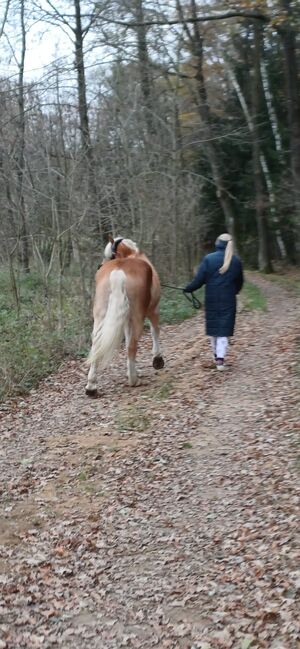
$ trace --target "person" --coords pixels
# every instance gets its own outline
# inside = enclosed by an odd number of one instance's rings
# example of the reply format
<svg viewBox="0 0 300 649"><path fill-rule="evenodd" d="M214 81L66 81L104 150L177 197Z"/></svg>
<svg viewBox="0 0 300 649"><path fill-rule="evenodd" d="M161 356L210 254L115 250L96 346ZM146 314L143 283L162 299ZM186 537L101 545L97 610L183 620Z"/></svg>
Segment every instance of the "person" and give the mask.
<svg viewBox="0 0 300 649"><path fill-rule="evenodd" d="M236 312L236 297L243 285L243 269L241 261L233 252L233 240L230 234L225 233L218 237L215 244L216 251L205 256L193 280L182 290L186 293L190 293L205 285L205 304L206 334L210 337L217 370L225 369L224 361L228 346L228 338L233 335L234 331Z"/></svg>

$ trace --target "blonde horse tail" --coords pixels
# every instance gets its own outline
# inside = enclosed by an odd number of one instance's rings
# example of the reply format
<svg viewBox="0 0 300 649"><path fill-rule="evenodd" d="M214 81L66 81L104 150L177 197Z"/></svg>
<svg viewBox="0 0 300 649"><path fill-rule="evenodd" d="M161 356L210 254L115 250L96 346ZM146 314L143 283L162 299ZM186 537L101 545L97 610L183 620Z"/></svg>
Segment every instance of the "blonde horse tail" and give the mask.
<svg viewBox="0 0 300 649"><path fill-rule="evenodd" d="M123 340L125 331L125 326L129 316L129 303L125 287L126 275L122 270L115 269L110 273L110 283L111 291L106 312L97 332L95 332L91 351L88 360L88 365L95 361L103 368L107 366L111 361L115 353L119 348Z"/></svg>

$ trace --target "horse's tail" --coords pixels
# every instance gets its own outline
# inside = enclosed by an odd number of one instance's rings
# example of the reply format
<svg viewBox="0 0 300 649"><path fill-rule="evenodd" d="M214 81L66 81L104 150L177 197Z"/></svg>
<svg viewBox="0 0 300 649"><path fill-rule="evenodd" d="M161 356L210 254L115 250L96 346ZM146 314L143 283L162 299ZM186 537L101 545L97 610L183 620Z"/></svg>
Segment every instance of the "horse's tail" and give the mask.
<svg viewBox="0 0 300 649"><path fill-rule="evenodd" d="M126 276L123 270L117 269L111 272L110 277L110 283L111 291L106 312L97 332L95 333L91 351L88 360L89 364L96 361L102 367L106 367L111 361L115 353L122 343L124 336L125 325L129 315L129 304L125 284Z"/></svg>

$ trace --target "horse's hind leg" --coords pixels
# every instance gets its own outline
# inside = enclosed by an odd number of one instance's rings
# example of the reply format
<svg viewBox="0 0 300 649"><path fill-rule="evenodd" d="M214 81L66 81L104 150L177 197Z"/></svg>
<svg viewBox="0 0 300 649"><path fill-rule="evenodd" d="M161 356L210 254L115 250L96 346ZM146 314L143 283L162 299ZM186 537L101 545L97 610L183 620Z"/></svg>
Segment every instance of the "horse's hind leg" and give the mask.
<svg viewBox="0 0 300 649"><path fill-rule="evenodd" d="M132 387L138 384L138 377L136 369L136 357L138 342L138 340L142 332L143 326L143 322L134 325L128 324L125 329L125 333L127 354L127 367L128 381L130 386Z"/></svg>
<svg viewBox="0 0 300 649"><path fill-rule="evenodd" d="M88 379L85 391L88 396L93 397L97 397L98 392L97 387L97 364L94 362L92 362L89 371L88 375Z"/></svg>
<svg viewBox="0 0 300 649"><path fill-rule="evenodd" d="M97 397L98 392L97 387L97 361L92 361L90 366L86 388L85 390L87 395L91 397ZM92 336L92 345L91 354L93 357L93 346L95 337L98 330L99 325L94 324Z"/></svg>
<svg viewBox="0 0 300 649"><path fill-rule="evenodd" d="M153 360L153 365L154 369L162 369L164 366L164 360L162 355L160 346L159 341L159 315L157 311L150 312L148 315L150 322L151 333L153 342L152 352Z"/></svg>

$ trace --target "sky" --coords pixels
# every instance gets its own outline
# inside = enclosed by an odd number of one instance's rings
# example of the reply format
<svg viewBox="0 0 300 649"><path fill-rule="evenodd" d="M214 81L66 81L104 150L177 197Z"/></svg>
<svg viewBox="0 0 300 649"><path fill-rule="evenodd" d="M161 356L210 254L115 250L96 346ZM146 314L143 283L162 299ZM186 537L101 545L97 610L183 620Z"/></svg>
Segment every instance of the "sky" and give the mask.
<svg viewBox="0 0 300 649"><path fill-rule="evenodd" d="M71 41L63 31L58 27L53 26L41 21L35 21L29 10L27 17L27 21L28 29L26 37L25 76L28 81L38 79L42 76L47 73L47 69L56 60L60 61L68 59L71 64L73 54ZM12 11L16 8L12 4L11 7L5 29L0 42L0 75L5 78L8 77L12 79L18 74L18 68L16 59L20 57L21 35L20 22L18 11ZM4 12L3 0L0 4L0 27L2 24ZM30 0L27 3L30 9Z"/></svg>
<svg viewBox="0 0 300 649"><path fill-rule="evenodd" d="M36 25L31 31L30 38L28 42L28 49L26 54L25 67L26 76L31 77L40 76L44 69L55 60L59 60L65 56L71 57L72 53L72 46L70 40L57 28L45 25L41 31L41 25Z"/></svg>
<svg viewBox="0 0 300 649"><path fill-rule="evenodd" d="M34 84L42 90L44 97L51 101L51 96L56 95L57 82L56 77L56 70L59 70L59 84L61 93L73 93L77 83L76 73L74 65L74 53L73 32L69 30L69 35L58 25L53 25L41 20L36 19L32 10L35 0L24 0L27 11L26 18L26 50L24 75L25 81ZM5 33L0 40L0 79L8 79L12 82L17 81L21 48L20 5L20 0L10 0L11 4L8 21L5 26ZM96 96L99 81L99 65L102 64L101 77L105 79L105 70L109 69L109 65L115 58L115 52L109 48L99 47L85 53L85 66L88 85L88 98L91 103ZM64 7L68 13L73 15L73 3L69 0L56 0L52 3L57 7ZM0 33L4 12L4 0L0 0ZM38 0L41 6L48 9L47 0ZM88 49L92 33L85 38L85 45ZM90 7L90 0L82 0L82 7Z"/></svg>
<svg viewBox="0 0 300 649"><path fill-rule="evenodd" d="M52 25L40 19L41 13L35 15L34 8L37 1L42 9L50 11L47 0L24 0L26 11L26 46L25 69L25 81L34 82L47 86L48 74L53 81L54 62L60 70L66 81L66 88L71 84L75 85L76 81L74 65L74 45L72 41L73 33L69 29L69 35L58 25ZM20 0L10 0L10 9L4 35L0 38L0 78L13 80L18 78L18 60L20 60L21 42L20 11ZM88 79L98 79L94 75L98 66L102 64L102 76L105 68L109 69L109 64L116 59L117 53L114 48L98 44L98 49L93 49L85 55L85 65ZM54 5L69 14L73 14L73 2L69 0L52 0ZM5 8L6 0L0 0L0 32ZM91 0L81 0L81 6L84 12L89 10L91 6ZM171 31L168 38L167 29L165 43L168 47L173 39ZM92 35L88 34L86 41L87 46ZM126 42L131 41L126 34ZM162 50L160 56L164 55ZM169 0L171 4L173 0Z"/></svg>

